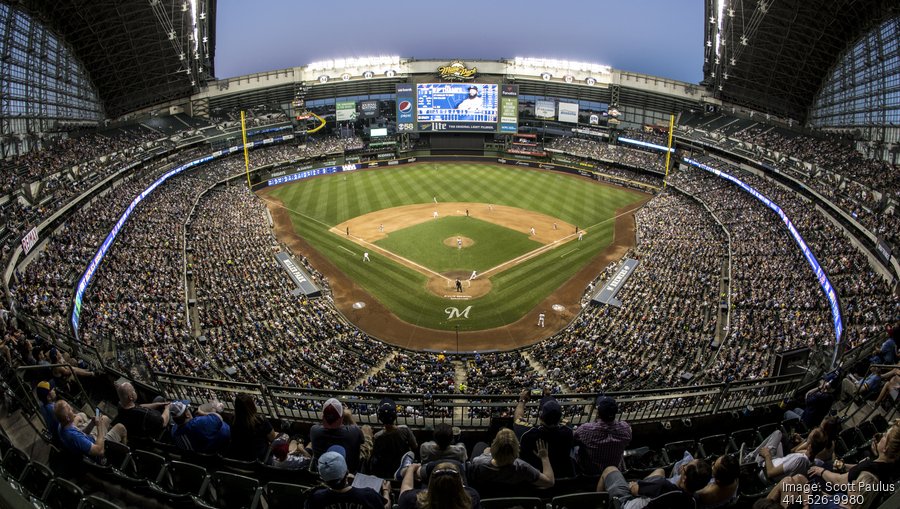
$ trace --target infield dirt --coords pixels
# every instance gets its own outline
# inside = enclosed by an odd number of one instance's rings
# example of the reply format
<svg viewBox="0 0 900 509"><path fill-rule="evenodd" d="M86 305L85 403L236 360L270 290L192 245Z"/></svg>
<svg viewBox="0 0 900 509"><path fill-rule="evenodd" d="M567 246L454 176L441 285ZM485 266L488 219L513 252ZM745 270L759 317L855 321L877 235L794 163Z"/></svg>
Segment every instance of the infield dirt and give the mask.
<svg viewBox="0 0 900 509"><path fill-rule="evenodd" d="M518 264L577 239L576 227L559 219L540 213L513 207L480 203L451 202L447 203L417 204L384 209L347 220L330 229L332 233L346 237L368 250L372 250L420 273L429 278L426 288L437 296L453 300L482 297L492 289L488 278ZM544 246L486 270L473 281L468 281L470 273L443 274L373 244L393 232L448 216L468 216L522 233ZM462 293L456 291L454 282L457 277L467 282L466 287ZM448 246L455 246L455 239L450 238Z"/></svg>

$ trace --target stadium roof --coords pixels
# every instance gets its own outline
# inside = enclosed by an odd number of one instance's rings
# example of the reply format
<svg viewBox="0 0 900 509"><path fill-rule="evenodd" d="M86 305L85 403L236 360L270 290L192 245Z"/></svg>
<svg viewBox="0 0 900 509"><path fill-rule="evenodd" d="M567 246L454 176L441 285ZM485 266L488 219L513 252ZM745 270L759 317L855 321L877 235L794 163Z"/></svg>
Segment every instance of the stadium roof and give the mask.
<svg viewBox="0 0 900 509"><path fill-rule="evenodd" d="M80 59L97 89L106 114L113 118L137 109L188 96L199 86L201 80L213 75L216 0L11 0L31 12L33 17L58 33Z"/></svg>
<svg viewBox="0 0 900 509"><path fill-rule="evenodd" d="M706 0L704 81L721 100L753 108L761 111L804 121L815 96L845 50L863 35L887 19L900 14L900 3L895 0Z"/></svg>

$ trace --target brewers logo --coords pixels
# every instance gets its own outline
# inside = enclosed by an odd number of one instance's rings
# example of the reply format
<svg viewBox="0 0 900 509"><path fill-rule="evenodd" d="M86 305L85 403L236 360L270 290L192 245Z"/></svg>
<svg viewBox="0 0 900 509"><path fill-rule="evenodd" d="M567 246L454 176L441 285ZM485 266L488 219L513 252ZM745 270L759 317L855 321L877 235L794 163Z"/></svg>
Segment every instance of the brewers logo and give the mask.
<svg viewBox="0 0 900 509"><path fill-rule="evenodd" d="M477 71L476 67L469 69L462 61L456 60L446 66L442 66L437 69L439 73L440 78L449 81L455 81L470 80L474 78Z"/></svg>

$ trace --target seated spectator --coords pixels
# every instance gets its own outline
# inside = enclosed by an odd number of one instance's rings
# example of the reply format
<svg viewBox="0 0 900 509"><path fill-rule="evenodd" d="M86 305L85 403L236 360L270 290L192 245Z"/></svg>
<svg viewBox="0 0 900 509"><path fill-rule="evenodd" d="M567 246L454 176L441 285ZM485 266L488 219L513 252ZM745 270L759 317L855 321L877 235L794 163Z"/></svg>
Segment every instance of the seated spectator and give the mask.
<svg viewBox="0 0 900 509"><path fill-rule="evenodd" d="M170 413L170 405L159 397L152 403L137 405L137 394L131 382L125 382L116 387L119 399L119 409L118 414L113 422L115 424L121 423L127 430L131 440L144 440L157 439L169 423Z"/></svg>
<svg viewBox="0 0 900 509"><path fill-rule="evenodd" d="M881 391L873 403L877 407L885 399L892 395L890 393L900 390L900 368L895 368L879 376L881 381L887 380L889 382L882 385Z"/></svg>
<svg viewBox="0 0 900 509"><path fill-rule="evenodd" d="M817 477L835 486L844 485L848 483L854 483L863 472L868 472L876 476L878 480L885 484L895 482L898 478L898 459L900 459L900 425L896 423L882 436L876 436L872 447L877 455L874 459L867 458L855 465L843 465L842 472L831 471L819 466L811 466L807 474L811 477Z"/></svg>
<svg viewBox="0 0 900 509"><path fill-rule="evenodd" d="M54 415L59 424L59 437L62 448L65 452L83 457L88 457L96 461L102 460L105 450L105 444L106 440L125 443L127 434L125 428L120 423L109 429L109 419L104 416L94 418L84 431L78 429L74 410L65 400L55 402Z"/></svg>
<svg viewBox="0 0 900 509"><path fill-rule="evenodd" d="M665 506L669 509L693 509L695 505L693 495L708 484L711 476L711 471L708 462L696 459L682 465L676 485L664 477L664 472L660 469L655 470L643 480L627 482L617 467L609 467L604 471L598 484L597 491L607 491L611 498L617 499L623 509L637 509L645 507L652 499L668 493L676 493L680 495L667 497Z"/></svg>
<svg viewBox="0 0 900 509"><path fill-rule="evenodd" d="M819 453L828 445L827 437L822 429L817 428L812 430L807 438L808 445L803 451L791 453L786 455L783 453L782 436L781 431L775 431L752 452L746 455L742 461L744 463L756 462L762 469L759 476L763 482L772 481L777 481L783 478L806 472L810 467Z"/></svg>
<svg viewBox="0 0 900 509"><path fill-rule="evenodd" d="M332 398L325 402L322 412L322 423L312 426L310 433L310 443L312 450L314 465L318 464L315 460L325 453L332 446L339 445L346 451L345 460L350 471L354 473L359 470L361 448L365 442L365 438L362 429L354 424L350 425L344 424L344 412L342 404L336 399Z"/></svg>
<svg viewBox="0 0 900 509"><path fill-rule="evenodd" d="M433 436L434 440L421 444L420 449L420 455L421 463L424 464L444 459L449 459L464 463L468 458L467 452L464 445L451 443L453 439L453 429L449 424L443 423L439 423L435 426Z"/></svg>
<svg viewBox="0 0 900 509"><path fill-rule="evenodd" d="M578 449L577 459L582 472L587 475L599 475L609 466L621 467L625 449L632 440L632 431L630 425L624 421L616 421L615 417L618 412L618 405L612 397L600 395L596 400L597 420L580 426L575 430L574 435Z"/></svg>
<svg viewBox="0 0 900 509"><path fill-rule="evenodd" d="M59 443L59 423L55 416L54 402L56 401L56 394L55 390L48 381L41 381L36 386L35 391L39 404L39 410L52 439L53 443Z"/></svg>
<svg viewBox="0 0 900 509"><path fill-rule="evenodd" d="M711 509L735 504L738 498L738 481L740 473L740 465L737 458L731 455L725 454L716 459L712 465L712 477L706 486L696 492L694 496L700 509ZM683 458L674 464L669 481L673 484L677 485L681 477L682 467L695 459L686 451Z"/></svg>
<svg viewBox="0 0 900 509"><path fill-rule="evenodd" d="M390 509L390 484L384 480L381 494L370 488L361 488L353 487L349 475L347 463L342 453L344 449L338 446L334 446L317 459L317 470L325 485L310 492L305 505L306 509L332 509L348 507L363 509Z"/></svg>
<svg viewBox="0 0 900 509"><path fill-rule="evenodd" d="M269 421L258 414L256 405L252 396L248 394L239 394L235 397L234 406L234 419L231 429L231 446L229 452L229 456L235 459L246 461L264 461L270 445L277 435Z"/></svg>
<svg viewBox="0 0 900 509"><path fill-rule="evenodd" d="M825 437L825 445L815 459L824 462L831 463L834 459L834 454L835 444L841 430L841 422L839 417L835 416L827 416L822 421L815 429L821 430ZM804 452L810 447L810 443L809 436L811 433L804 439L795 433L793 439L799 442L796 446L791 449L791 453Z"/></svg>
<svg viewBox="0 0 900 509"><path fill-rule="evenodd" d="M379 404L377 415L380 422L384 425L384 429L375 434L373 440L373 448L370 462L371 474L386 479L393 478L398 466L405 455L409 455L414 458L415 452L418 448L417 442L412 432L405 426L399 427L395 424L397 417L396 405L392 399L384 398Z"/></svg>
<svg viewBox="0 0 900 509"><path fill-rule="evenodd" d="M302 444L296 440L292 440L285 434L280 434L272 443L272 452L270 460L270 464L278 469L292 470L307 469L310 465L311 459L310 454Z"/></svg>
<svg viewBox="0 0 900 509"><path fill-rule="evenodd" d="M398 502L398 509L477 509L481 507L479 494L471 488L464 486L460 467L452 462L442 462L437 464L435 469L430 474L427 489L414 489L420 464L413 464L407 469L402 482Z"/></svg>
<svg viewBox="0 0 900 509"><path fill-rule="evenodd" d="M900 334L900 328L895 328L892 331L890 336L878 347L876 347L870 360L872 363L881 364L896 364L898 359L896 339Z"/></svg>
<svg viewBox="0 0 900 509"><path fill-rule="evenodd" d="M534 453L537 441L542 439L547 445L550 461L555 476L561 478L569 478L575 475L574 467L571 457L571 452L574 445L574 438L573 431L566 426L561 426L562 414L562 409L559 403L554 397L546 395L542 398L539 410L539 426L533 426L524 420L525 404L529 397L529 390L521 393L514 417L515 432L520 442L521 458L537 469L541 467L541 460Z"/></svg>
<svg viewBox="0 0 900 509"><path fill-rule="evenodd" d="M828 414L834 402L834 389L832 384L825 380L822 380L819 385L806 393L805 398L805 405L803 409L798 408L793 410L789 410L785 412L785 419L800 418L805 425L809 429L819 425Z"/></svg>
<svg viewBox="0 0 900 509"><path fill-rule="evenodd" d="M217 412L206 412L198 407L196 418L193 416L189 407L185 402L175 401L170 406L170 414L173 421L173 425L171 433L174 443L181 449L203 453L214 454L224 450L230 439L230 427Z"/></svg>
<svg viewBox="0 0 900 509"><path fill-rule="evenodd" d="M555 482L554 472L550 463L548 449L546 443L541 440L537 441L535 455L541 459L542 465L542 470L538 470L520 458L520 445L513 431L505 428L499 431L489 448L483 448L483 454L477 455L479 448L477 444L468 475L472 485L477 487L484 486L511 485L532 485L538 488L545 488L552 487Z"/></svg>

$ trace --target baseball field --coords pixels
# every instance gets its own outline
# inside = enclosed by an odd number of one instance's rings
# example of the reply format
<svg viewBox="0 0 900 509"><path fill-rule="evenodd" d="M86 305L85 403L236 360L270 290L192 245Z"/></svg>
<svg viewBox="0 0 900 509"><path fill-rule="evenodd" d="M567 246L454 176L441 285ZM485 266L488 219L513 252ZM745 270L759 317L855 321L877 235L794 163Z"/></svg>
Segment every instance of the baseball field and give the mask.
<svg viewBox="0 0 900 509"><path fill-rule="evenodd" d="M648 195L575 176L491 164L469 163L420 163L411 165L326 176L270 188L261 194L276 219L287 216L293 234L327 260L326 274L336 268L356 292L333 291L336 299L360 299L338 304L352 321L356 311L382 307L403 321L420 328L462 332L495 329L516 322L530 312L546 312L549 327L578 313L572 302L563 302L555 309L535 309L611 244L618 216L626 215L625 209L643 202Z"/></svg>

